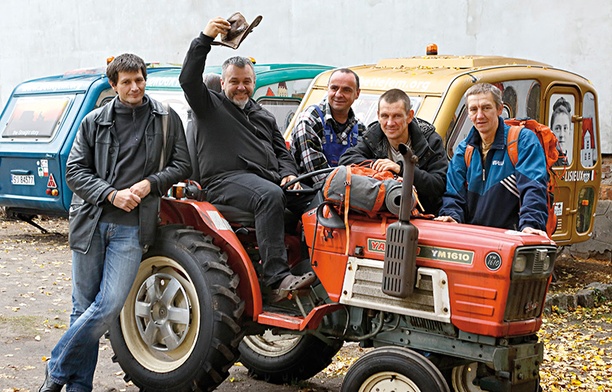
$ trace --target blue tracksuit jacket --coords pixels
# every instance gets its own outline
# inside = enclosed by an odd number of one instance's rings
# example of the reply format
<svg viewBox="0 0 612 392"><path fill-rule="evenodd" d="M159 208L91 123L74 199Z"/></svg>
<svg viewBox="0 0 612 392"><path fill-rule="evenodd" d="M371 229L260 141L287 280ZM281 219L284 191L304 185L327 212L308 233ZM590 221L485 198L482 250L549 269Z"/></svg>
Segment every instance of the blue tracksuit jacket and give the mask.
<svg viewBox="0 0 612 392"><path fill-rule="evenodd" d="M484 164L482 160L480 135L473 126L467 137L457 147L448 168L446 189L439 215L452 216L457 222L519 230L527 227L545 230L548 215L547 206L547 190L548 176L543 148L535 134L527 129L522 129L519 136L517 165L514 167L507 152L507 135L509 128L500 117L495 139L486 157ZM464 153L468 144L473 145L474 149L469 168L466 168Z"/></svg>

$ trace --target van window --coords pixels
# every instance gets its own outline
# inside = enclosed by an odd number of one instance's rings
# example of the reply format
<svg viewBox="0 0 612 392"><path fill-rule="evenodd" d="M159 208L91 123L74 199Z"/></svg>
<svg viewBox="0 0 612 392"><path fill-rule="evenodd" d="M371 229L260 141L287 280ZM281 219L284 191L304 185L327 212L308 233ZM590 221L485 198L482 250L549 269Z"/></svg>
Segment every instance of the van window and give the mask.
<svg viewBox="0 0 612 392"><path fill-rule="evenodd" d="M259 87L253 94L253 99L259 103L263 107L272 113L275 117L280 131L285 132L297 110L301 101L313 79L309 78L307 79L301 79L277 82Z"/></svg>
<svg viewBox="0 0 612 392"><path fill-rule="evenodd" d="M298 108L301 101L301 98L288 98L266 97L259 97L257 101L261 106L272 113L276 120L279 129L283 134L290 123Z"/></svg>
<svg viewBox="0 0 612 392"><path fill-rule="evenodd" d="M150 89L152 90L147 90L147 94L154 99L158 101L168 105L178 114L181 119L184 128L186 128L188 117L188 112L190 108L182 91L183 90L171 91L161 91Z"/></svg>
<svg viewBox="0 0 612 392"><path fill-rule="evenodd" d="M6 125L1 135L2 139L22 139L51 140L66 114L68 106L75 97L71 95L61 95L63 96L31 97L20 97L16 99L12 112Z"/></svg>
<svg viewBox="0 0 612 392"><path fill-rule="evenodd" d="M103 106L112 100L116 95L115 91L111 88L110 88L101 92L101 93L96 102L95 107L96 108Z"/></svg>
<svg viewBox="0 0 612 392"><path fill-rule="evenodd" d="M583 110L582 132L581 143L581 155L580 159L583 167L588 168L595 166L597 162L598 153L597 152L598 147L597 144L597 127L595 113L595 98L593 93L588 92L584 95Z"/></svg>
<svg viewBox="0 0 612 392"><path fill-rule="evenodd" d="M554 94L550 95L549 108L550 117L548 121L549 126L558 139L558 143L561 150L566 155L567 165L571 165L573 161L574 141L574 124L572 120L575 113L575 98L573 94L562 93L564 94Z"/></svg>
<svg viewBox="0 0 612 392"><path fill-rule="evenodd" d="M463 96L455 112L454 119L451 123L446 135L449 135L447 142L447 154L450 160L451 159L458 144L466 138L473 124L469 118L467 109L465 96Z"/></svg>
<svg viewBox="0 0 612 392"><path fill-rule="evenodd" d="M541 88L541 85L538 83L534 83L531 88L528 95L527 102L527 118L535 119L539 121L540 117Z"/></svg>
<svg viewBox="0 0 612 392"><path fill-rule="evenodd" d="M576 217L576 233L583 234L588 232L592 222L593 214L593 209L595 198L595 192L594 188L590 187L585 187L580 190L578 197L578 209Z"/></svg>
<svg viewBox="0 0 612 392"><path fill-rule="evenodd" d="M253 94L253 99L257 101L261 98L268 96L296 98L302 99L312 80L311 77L307 79L302 79L287 81L283 81L259 87Z"/></svg>

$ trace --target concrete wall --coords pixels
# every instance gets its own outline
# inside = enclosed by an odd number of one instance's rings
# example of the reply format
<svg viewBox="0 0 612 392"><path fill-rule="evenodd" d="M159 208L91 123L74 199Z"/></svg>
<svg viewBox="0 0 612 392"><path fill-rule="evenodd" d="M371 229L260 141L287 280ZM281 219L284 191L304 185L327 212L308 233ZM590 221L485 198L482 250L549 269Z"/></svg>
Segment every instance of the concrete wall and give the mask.
<svg viewBox="0 0 612 392"><path fill-rule="evenodd" d="M0 5L0 104L4 104L16 84L26 79L83 67L104 66L106 57L129 51L139 54L148 61L181 63L190 42L211 17L226 16L239 10L251 21L258 13L264 16L262 23L236 52L226 48L215 48L210 57L210 63L219 63L231 55L238 54L255 57L259 62L310 62L337 65L351 65L375 62L384 57L399 57L424 54L426 44L437 42L441 54L493 54L533 59L576 72L589 78L598 90L603 152L612 153L612 78L608 77L607 65L612 62L612 2L596 0L571 1L567 0L513 0L487 1L483 0L429 1L399 0L281 0L174 0L109 0L105 2L86 0L45 1L41 0L1 0Z"/></svg>

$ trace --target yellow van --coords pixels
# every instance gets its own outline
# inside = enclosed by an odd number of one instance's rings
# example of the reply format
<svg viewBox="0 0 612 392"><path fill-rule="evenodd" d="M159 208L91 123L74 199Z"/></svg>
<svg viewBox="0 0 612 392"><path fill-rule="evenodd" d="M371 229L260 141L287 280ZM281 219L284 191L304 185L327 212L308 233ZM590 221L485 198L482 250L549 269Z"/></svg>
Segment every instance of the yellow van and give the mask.
<svg viewBox="0 0 612 392"><path fill-rule="evenodd" d="M494 56L462 56L428 55L407 58L385 59L374 64L349 67L359 75L361 91L360 97L353 105L354 112L366 125L377 120L377 98L384 92L392 88L402 89L409 95L417 117L424 119L434 124L437 131L444 139L448 156L452 157L454 148L466 137L472 125L467 113L464 94L469 87L478 82L486 82L497 85L503 92L504 109L503 116L507 118L531 118L550 126L556 108L561 105L566 107L571 117L562 131L556 131L561 147L567 153L567 165L553 168L558 175L555 196L555 212L558 218L557 228L552 238L561 246L588 240L592 233L598 193L601 180L601 162L597 94L589 80L579 75L538 62L523 59ZM327 71L315 78L300 105L299 111L319 102L326 96L326 86L332 71ZM293 126L293 120L286 129L285 138L290 141Z"/></svg>

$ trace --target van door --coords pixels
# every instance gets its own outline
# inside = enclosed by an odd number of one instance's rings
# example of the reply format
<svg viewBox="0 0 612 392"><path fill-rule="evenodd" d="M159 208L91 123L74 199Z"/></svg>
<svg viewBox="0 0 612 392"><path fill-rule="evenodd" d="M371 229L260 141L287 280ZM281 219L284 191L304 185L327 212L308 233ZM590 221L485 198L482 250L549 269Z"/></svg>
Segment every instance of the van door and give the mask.
<svg viewBox="0 0 612 392"><path fill-rule="evenodd" d="M547 90L544 103L546 112L545 121L558 138L561 151L565 154L565 158L561 158L553 168L557 176L557 182L555 196L555 212L558 219L557 230L553 236L554 240L561 242L572 242L583 241L587 239L594 223L595 206L600 179L599 173L601 164L598 159L599 138L596 121L595 95L591 92L587 92L583 95L577 87L559 84L553 84Z"/></svg>

